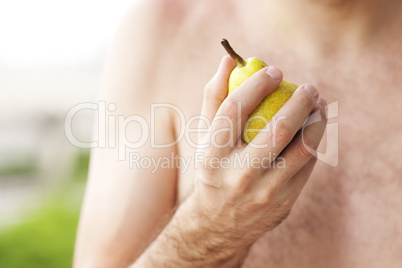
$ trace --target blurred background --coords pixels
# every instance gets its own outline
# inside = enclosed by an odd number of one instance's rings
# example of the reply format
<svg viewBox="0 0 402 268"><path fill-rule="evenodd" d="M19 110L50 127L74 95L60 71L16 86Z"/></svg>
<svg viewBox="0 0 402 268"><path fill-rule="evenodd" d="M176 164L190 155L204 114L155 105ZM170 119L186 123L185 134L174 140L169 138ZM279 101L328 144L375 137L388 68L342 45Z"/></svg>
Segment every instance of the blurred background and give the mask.
<svg viewBox="0 0 402 268"><path fill-rule="evenodd" d="M78 103L87 102L96 102L103 64L107 50L118 24L124 13L136 0L1 0L0 5L0 268L27 267L71 267L77 224L86 181L89 156L89 150L76 148L67 141L64 130L64 120L68 110ZM93 113L78 113L73 122L73 133L82 141L91 141Z"/></svg>

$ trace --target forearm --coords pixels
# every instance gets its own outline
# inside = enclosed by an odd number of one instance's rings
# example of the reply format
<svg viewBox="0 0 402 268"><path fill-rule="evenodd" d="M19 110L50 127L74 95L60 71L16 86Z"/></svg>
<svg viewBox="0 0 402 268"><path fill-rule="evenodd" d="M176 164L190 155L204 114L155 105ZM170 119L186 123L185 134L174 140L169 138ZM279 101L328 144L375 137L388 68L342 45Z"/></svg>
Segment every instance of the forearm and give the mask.
<svg viewBox="0 0 402 268"><path fill-rule="evenodd" d="M191 206L191 200L189 200L179 208L170 222L156 239L131 267L133 268L146 267L240 267L247 254L248 247L233 237L228 237L227 233L221 231L201 216L203 214L193 210L195 206Z"/></svg>

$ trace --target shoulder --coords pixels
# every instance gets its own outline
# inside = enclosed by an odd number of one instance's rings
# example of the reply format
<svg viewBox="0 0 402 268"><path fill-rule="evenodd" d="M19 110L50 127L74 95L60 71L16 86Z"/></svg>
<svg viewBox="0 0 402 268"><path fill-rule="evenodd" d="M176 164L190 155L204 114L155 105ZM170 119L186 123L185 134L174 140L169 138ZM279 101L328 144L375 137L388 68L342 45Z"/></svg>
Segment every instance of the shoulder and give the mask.
<svg viewBox="0 0 402 268"><path fill-rule="evenodd" d="M203 41L206 35L221 34L225 32L225 28L232 24L232 19L235 15L233 4L226 0L217 2L212 0L140 0L129 9L123 18L118 32L118 36L124 36L130 40L137 41L136 44L145 43L150 47L165 47L178 46L192 40Z"/></svg>
<svg viewBox="0 0 402 268"><path fill-rule="evenodd" d="M142 83L146 83L148 93L155 87L154 83L158 81L155 76L160 75L162 66L181 42L178 42L179 36L182 35L182 26L187 24L183 21L189 17L191 12L190 1L170 0L140 0L130 7L122 18L109 50L105 65L103 86L107 88L113 86L125 87L128 86L137 91L142 88Z"/></svg>
<svg viewBox="0 0 402 268"><path fill-rule="evenodd" d="M122 37L139 42L158 40L163 40L165 44L163 45L169 44L173 37L181 33L180 28L186 24L186 20L191 17L191 13L195 10L197 1L167 0L140 0L129 8L122 19L116 37Z"/></svg>
<svg viewBox="0 0 402 268"><path fill-rule="evenodd" d="M122 19L118 29L107 61L105 73L106 85L114 96L124 95L131 100L136 99L143 99L142 103L164 101L169 100L174 94L167 94L175 91L179 88L183 88L182 83L189 80L191 69L187 66L197 66L203 69L207 66L208 71L205 77L212 75L224 52L220 46L220 39L226 35L225 27L230 24L228 16L230 8L223 8L221 3L215 3L211 0L195 0L191 1L177 0L140 0L129 9ZM208 81L201 74L197 74L203 82ZM120 93L116 87L127 89ZM137 98L130 97L131 94L136 94ZM113 91L110 90L110 84L114 87Z"/></svg>

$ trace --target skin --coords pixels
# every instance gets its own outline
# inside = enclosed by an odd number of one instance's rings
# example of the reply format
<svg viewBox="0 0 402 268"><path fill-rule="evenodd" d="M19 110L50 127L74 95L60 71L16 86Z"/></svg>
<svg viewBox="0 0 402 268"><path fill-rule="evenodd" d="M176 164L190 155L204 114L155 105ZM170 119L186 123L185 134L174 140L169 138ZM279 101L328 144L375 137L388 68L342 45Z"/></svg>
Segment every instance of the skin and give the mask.
<svg viewBox="0 0 402 268"><path fill-rule="evenodd" d="M339 166L333 167L316 160L300 146L300 135L297 131L311 112L319 110L324 117L323 104L303 89L299 90L279 112L287 117L273 132L262 133L255 142L263 145L275 138L277 146L263 149L250 148L244 145L224 148L197 149L220 159L247 152L259 158L275 151L286 160L287 169L217 169L210 165L199 167L159 169L154 173L148 169L130 169L128 160L119 162L116 148L93 149L89 179L79 228L74 262L77 267L272 267L399 267L402 262L402 217L400 213L402 201L400 177L402 170L398 156L402 151L401 98L402 68L401 39L402 11L400 1L353 0L253 1L247 4L243 1L170 1L147 1L134 6L124 17L107 61L102 86L101 99L116 104L117 110L109 115L127 115L138 114L150 121L150 103L168 102L180 108L187 118L201 113L211 120L215 115L231 115L236 122L239 115L233 105L240 101L243 108L240 118L242 123L263 97L274 89L282 78L300 85L306 83L315 85L328 103L339 101L339 116L328 123L339 123L339 140L327 142L330 149L338 142L339 150ZM235 65L218 43L225 36L243 57L255 56L282 70L279 79L274 79L262 70L225 100L228 75ZM156 113L156 143L171 143L180 131L180 121L176 113L169 110ZM188 141L182 140L176 145L162 149L151 148L149 143L139 149L128 149L127 153L136 152L144 156L168 156L172 153L185 157L193 157L196 150ZM308 145L313 148L320 142L325 126L325 120L307 128L305 134ZM139 137L141 129L133 123L126 126L126 134L132 141ZM207 134L192 135L193 140L211 141ZM219 136L221 144L232 139L225 133ZM226 125L216 120L211 128L217 130Z"/></svg>

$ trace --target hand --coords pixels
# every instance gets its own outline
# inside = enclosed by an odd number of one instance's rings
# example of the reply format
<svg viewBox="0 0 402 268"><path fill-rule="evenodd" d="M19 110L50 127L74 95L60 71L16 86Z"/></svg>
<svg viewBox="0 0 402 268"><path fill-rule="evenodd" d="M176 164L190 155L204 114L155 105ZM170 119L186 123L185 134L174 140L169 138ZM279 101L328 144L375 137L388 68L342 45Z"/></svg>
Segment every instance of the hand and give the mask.
<svg viewBox="0 0 402 268"><path fill-rule="evenodd" d="M197 151L203 156L203 164L197 170L194 194L190 197L192 210L197 213L198 225L204 227L208 233L212 234L210 249L227 252L222 254L236 254L237 249L247 247L264 233L273 229L286 218L313 170L316 160L310 152L318 147L326 126L325 101L318 98L318 90L309 85L302 85L284 105L266 127L254 139L250 144L246 144L239 138L249 115L263 99L277 87L282 79L282 73L275 67L264 68L256 73L226 98L229 74L236 64L228 57L224 57L217 73L205 88L202 115L211 122L210 132L199 135L200 143L205 145ZM322 119L314 124L305 123L313 112ZM242 168L239 163L245 163ZM231 253L229 248L234 248Z"/></svg>
<svg viewBox="0 0 402 268"><path fill-rule="evenodd" d="M212 121L209 132L199 135L200 146L197 153L203 156L203 164L197 169L194 192L178 209L172 219L153 243L140 257L132 267L163 267L167 265L173 267L237 267L242 263L251 244L264 233L274 228L286 218L311 173L316 161L309 152L317 148L325 129L326 121L324 100L318 98L318 92L314 87L306 85L300 87L278 112L276 116L254 139L249 145L243 143L239 137L248 116L262 100L278 86L282 79L282 74L277 68L271 67L257 72L226 98L229 74L236 65L230 57L225 57L222 61L218 72L205 88L202 112L203 118ZM321 115L321 120L310 124L308 117L314 113ZM236 157L246 166L235 166Z"/></svg>

